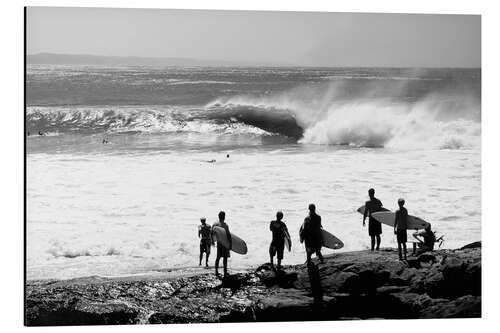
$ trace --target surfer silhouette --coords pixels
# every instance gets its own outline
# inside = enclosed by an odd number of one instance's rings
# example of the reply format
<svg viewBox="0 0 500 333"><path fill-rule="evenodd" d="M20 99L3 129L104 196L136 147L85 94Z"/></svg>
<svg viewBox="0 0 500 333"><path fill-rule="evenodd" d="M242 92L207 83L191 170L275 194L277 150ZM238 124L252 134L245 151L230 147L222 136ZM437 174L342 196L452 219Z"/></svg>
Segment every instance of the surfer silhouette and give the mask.
<svg viewBox="0 0 500 333"><path fill-rule="evenodd" d="M413 236L419 243L418 244L419 248L416 253L416 255L420 255L421 254L429 251L433 251L435 243L441 241L442 237L438 239L436 239L436 235L432 230L430 222L425 229L414 233Z"/></svg>
<svg viewBox="0 0 500 333"><path fill-rule="evenodd" d="M404 199L400 198L398 202L399 209L395 213L394 233L395 233L397 237L399 260L407 260L407 246L406 248L407 236L408 212L406 208L404 207L405 201Z"/></svg>
<svg viewBox="0 0 500 333"><path fill-rule="evenodd" d="M286 224L282 221L283 217L283 213L279 210L276 214L276 220L270 221L270 230L272 234L272 240L269 248L270 260L271 266L275 267L273 261L275 255L277 255L277 270L281 269L281 264L283 257L284 250L285 244L285 237L290 238Z"/></svg>
<svg viewBox="0 0 500 333"><path fill-rule="evenodd" d="M228 276L227 275L227 260L230 255L230 250L229 250L232 246L232 241L231 236L228 225L225 221L225 211L220 211L218 215L219 221L213 224L212 229L212 238L214 233L213 228L217 226L225 229L227 237L229 244L229 248L224 247L218 240L217 243L217 250L215 264L215 273L218 278L220 275L218 271L220 258L223 258L223 263L224 277Z"/></svg>
<svg viewBox="0 0 500 333"><path fill-rule="evenodd" d="M371 239L371 251L374 251L375 245L376 242L376 250L379 250L380 248L382 228L381 223L376 220L372 217L372 213L374 213L382 210L382 203L379 199L375 198L375 190L371 187L368 192L370 200L365 203L365 208L363 216L363 226L367 225L365 223L367 216L369 219L368 228L368 232Z"/></svg>
<svg viewBox="0 0 500 333"><path fill-rule="evenodd" d="M203 254L204 252L206 256L205 259L205 267L209 267L208 265L208 261L210 253L211 247L212 242L211 227L210 225L206 224L206 218L202 217L200 220L201 223L198 228L198 236L200 239L200 247L199 262L199 266L201 266L202 262Z"/></svg>
<svg viewBox="0 0 500 333"><path fill-rule="evenodd" d="M315 253L319 259L323 264L324 260L321 253L322 241L321 228L322 230L321 217L316 212L316 208L314 204L309 204L309 215L305 218L303 223L300 229L300 239L301 243L304 242L306 251L307 259L307 263L310 263L312 254Z"/></svg>

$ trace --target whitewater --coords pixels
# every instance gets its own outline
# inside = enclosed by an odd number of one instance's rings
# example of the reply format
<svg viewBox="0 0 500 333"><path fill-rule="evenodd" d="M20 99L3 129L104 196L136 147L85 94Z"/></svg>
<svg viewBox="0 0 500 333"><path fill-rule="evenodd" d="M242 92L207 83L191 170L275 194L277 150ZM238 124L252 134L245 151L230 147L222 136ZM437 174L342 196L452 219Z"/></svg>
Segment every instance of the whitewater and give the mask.
<svg viewBox="0 0 500 333"><path fill-rule="evenodd" d="M287 68L215 68L52 66L28 65L27 82L26 136L27 140L27 278L69 278L94 275L109 276L158 273L169 269L196 266L198 253L197 224L203 215L211 225L220 210L225 210L231 230L248 242L249 254L244 256L234 254L229 262L232 269L255 266L268 260L269 222L278 210L282 210L294 241L291 252L285 254L285 264L304 262L304 251L298 240L298 230L307 212L308 204L314 202L323 218L325 228L343 240L346 246L341 251L367 249L370 240L356 209L367 200L367 190L372 187L386 208L395 209L398 197L405 197L409 212L430 222L439 235L445 235L444 247L453 248L480 239L481 235L481 69ZM395 240L390 228L383 227L382 246L395 246Z"/></svg>

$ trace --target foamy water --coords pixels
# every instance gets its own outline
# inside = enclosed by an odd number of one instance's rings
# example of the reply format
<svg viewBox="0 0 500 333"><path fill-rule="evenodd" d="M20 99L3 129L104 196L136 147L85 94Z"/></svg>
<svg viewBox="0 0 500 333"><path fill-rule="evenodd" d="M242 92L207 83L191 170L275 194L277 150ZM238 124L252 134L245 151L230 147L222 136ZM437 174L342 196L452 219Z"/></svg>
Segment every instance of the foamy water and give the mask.
<svg viewBox="0 0 500 333"><path fill-rule="evenodd" d="M311 148L300 146L289 146L276 149L231 151L229 160L221 153L92 154L86 156L35 154L28 157L28 237L27 241L28 278L64 278L89 275L122 275L155 271L170 267L196 265L198 252L197 226L201 216L206 216L209 223L214 223L219 210L225 210L231 231L248 241L249 253L244 256L233 254L230 263L231 267L247 267L268 261L269 223L277 210L282 210L294 241L292 252L285 254L285 263L301 263L304 259L303 247L298 243L298 231L310 202L316 203L325 228L344 240L346 250L366 249L369 245L367 229L361 227L361 216L354 211L366 200L367 189L373 186L385 207L394 209L398 197L406 197L408 211L431 222L438 233L445 235L445 246L453 248L480 239L480 153L472 151L417 151L405 152L388 150ZM395 246L395 240L389 227L384 227L381 246ZM199 162L216 158L216 163Z"/></svg>
<svg viewBox="0 0 500 333"><path fill-rule="evenodd" d="M229 264L233 269L254 266L268 261L269 223L280 209L283 213L294 242L291 253L285 252L285 264L302 263L305 259L304 249L298 241L298 231L310 203L316 204L325 228L344 241L343 251L367 249L370 241L357 208L367 200L367 190L372 186L385 207L394 210L398 197L405 197L409 214L418 216L431 223L439 236L445 235L444 247L453 248L481 239L480 71L474 70L445 70L425 71L365 69L272 69L84 68L35 66L28 69L27 153L27 275L29 279L48 278L67 278L92 275L115 276L158 272L170 268L197 265L199 250L197 232L200 217L205 216L211 225L221 209L225 211L231 231L247 241L249 252L244 256L233 253ZM382 246L396 246L395 239L390 227L383 226ZM197 84L171 84L190 81Z"/></svg>

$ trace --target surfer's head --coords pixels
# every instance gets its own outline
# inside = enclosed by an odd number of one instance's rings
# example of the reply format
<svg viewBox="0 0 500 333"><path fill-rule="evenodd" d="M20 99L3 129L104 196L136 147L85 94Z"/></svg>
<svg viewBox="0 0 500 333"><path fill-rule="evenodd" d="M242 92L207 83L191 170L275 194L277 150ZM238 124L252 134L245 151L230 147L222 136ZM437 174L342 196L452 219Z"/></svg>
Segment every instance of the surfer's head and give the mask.
<svg viewBox="0 0 500 333"><path fill-rule="evenodd" d="M224 221L225 219L225 213L224 211L220 211L218 215L220 221Z"/></svg>
<svg viewBox="0 0 500 333"><path fill-rule="evenodd" d="M309 207L308 206L310 212L314 213L316 209L316 208L315 204L310 204Z"/></svg>
<svg viewBox="0 0 500 333"><path fill-rule="evenodd" d="M373 188L370 188L368 191L369 197L372 198L374 197L375 191Z"/></svg>
<svg viewBox="0 0 500 333"><path fill-rule="evenodd" d="M398 204L400 207L404 206L405 202L406 201L402 198L399 198L398 200Z"/></svg>
<svg viewBox="0 0 500 333"><path fill-rule="evenodd" d="M207 218L203 217L201 218L200 219L201 223L204 224L206 223L206 219Z"/></svg>
<svg viewBox="0 0 500 333"><path fill-rule="evenodd" d="M431 224L429 223L428 222L424 229L429 232L431 231Z"/></svg>
<svg viewBox="0 0 500 333"><path fill-rule="evenodd" d="M280 211L279 210L276 214L276 216L277 220L281 220L283 217L283 213Z"/></svg>

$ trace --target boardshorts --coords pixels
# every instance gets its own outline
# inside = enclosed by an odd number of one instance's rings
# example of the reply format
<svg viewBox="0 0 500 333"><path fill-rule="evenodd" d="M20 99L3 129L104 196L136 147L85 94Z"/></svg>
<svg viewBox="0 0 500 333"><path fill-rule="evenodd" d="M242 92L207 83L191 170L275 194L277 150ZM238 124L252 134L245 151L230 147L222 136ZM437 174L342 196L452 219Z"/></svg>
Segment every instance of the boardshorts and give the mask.
<svg viewBox="0 0 500 333"><path fill-rule="evenodd" d="M370 217L369 220L368 226L368 230L369 236L376 236L382 234L382 228L381 223Z"/></svg>
<svg viewBox="0 0 500 333"><path fill-rule="evenodd" d="M211 248L211 240L209 239L202 239L200 242L200 253L203 253L210 254Z"/></svg>
<svg viewBox="0 0 500 333"><path fill-rule="evenodd" d="M407 230L405 229L403 230L399 230L396 232L397 240L398 243L406 243L407 241Z"/></svg>
<svg viewBox="0 0 500 333"><path fill-rule="evenodd" d="M272 241L269 248L269 252L271 256L275 256L277 253L277 258L280 260L284 259L283 258L284 249L285 245L284 238L282 241L278 241L276 240Z"/></svg>
<svg viewBox="0 0 500 333"><path fill-rule="evenodd" d="M230 250L225 247L221 244L217 242L217 257L230 257Z"/></svg>

